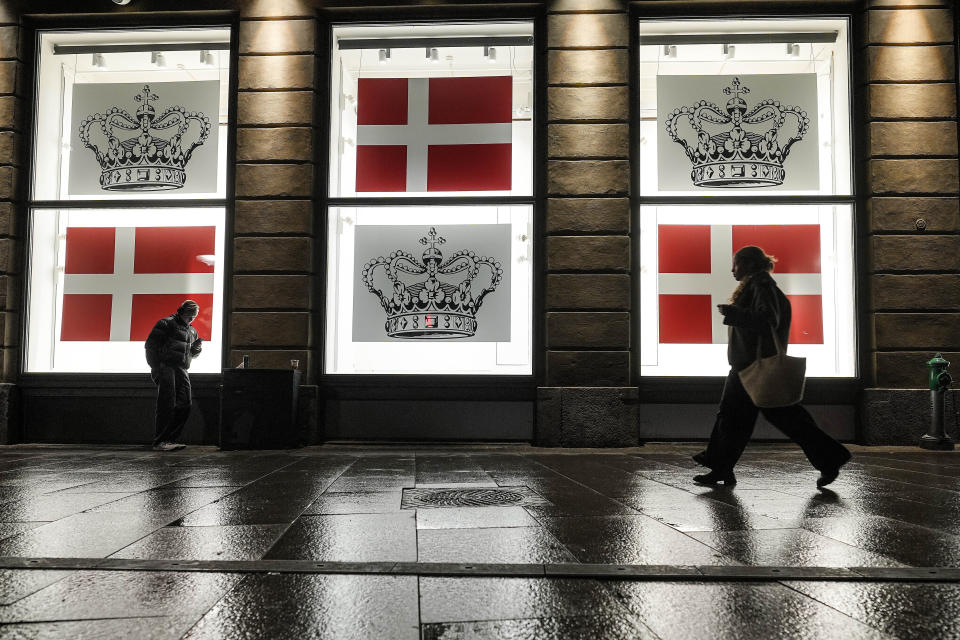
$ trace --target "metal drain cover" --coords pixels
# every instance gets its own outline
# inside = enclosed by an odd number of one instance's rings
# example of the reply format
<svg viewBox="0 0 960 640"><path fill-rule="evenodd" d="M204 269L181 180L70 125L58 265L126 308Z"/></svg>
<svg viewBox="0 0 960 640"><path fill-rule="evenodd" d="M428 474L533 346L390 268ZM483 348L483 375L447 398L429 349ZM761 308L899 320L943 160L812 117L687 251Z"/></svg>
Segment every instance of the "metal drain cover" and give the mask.
<svg viewBox="0 0 960 640"><path fill-rule="evenodd" d="M551 504L527 487L471 488L443 488L403 489L401 509L459 507L497 507L547 505Z"/></svg>

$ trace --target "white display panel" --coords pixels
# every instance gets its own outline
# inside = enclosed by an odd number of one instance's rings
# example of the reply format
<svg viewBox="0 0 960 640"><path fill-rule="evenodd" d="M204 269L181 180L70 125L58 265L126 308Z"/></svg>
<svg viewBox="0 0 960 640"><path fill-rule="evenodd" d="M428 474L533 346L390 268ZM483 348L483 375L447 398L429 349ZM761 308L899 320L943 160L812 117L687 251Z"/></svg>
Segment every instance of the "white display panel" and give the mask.
<svg viewBox="0 0 960 640"><path fill-rule="evenodd" d="M30 372L95 372L128 373L147 371L143 341L156 320L174 313L181 300L191 298L200 303L201 313L194 325L204 340L203 352L193 363L190 370L207 374L221 371L224 232L224 208L212 208L83 210L79 209L38 209L32 211L26 369Z"/></svg>
<svg viewBox="0 0 960 640"><path fill-rule="evenodd" d="M530 196L533 192L533 46L524 45L483 46L482 38L533 36L532 22L503 23L425 24L334 26L331 65L331 106L330 193L331 197L480 196ZM340 48L341 41L397 39L398 47L366 48ZM406 47L399 42L417 37L442 41L427 47ZM479 38L477 46L453 46L453 39ZM451 46L443 46L442 39L451 39Z"/></svg>
<svg viewBox="0 0 960 640"><path fill-rule="evenodd" d="M850 195L852 190L850 156L848 22L844 19L788 19L640 21L639 63L640 191L642 196L819 195ZM731 146L726 156L715 148L726 143L732 130L746 145L739 155ZM797 141L797 115L806 116L805 130ZM681 111L674 124L681 130L668 131L668 123L675 110ZM748 181L750 170L762 173L766 179ZM756 149L766 143L775 145L770 155ZM642 44L645 37L657 37L657 44ZM723 43L725 35L738 37L736 43ZM703 179L703 171L714 172L713 181ZM753 122L734 123L741 117L752 116ZM734 99L743 100L738 108L730 110ZM725 171L725 179L717 179L716 171ZM755 35L757 42L741 41ZM773 157L779 149L786 157ZM698 180L690 175L699 171Z"/></svg>
<svg viewBox="0 0 960 640"><path fill-rule="evenodd" d="M167 50L164 45L187 46L191 43L214 43L221 46L230 42L230 29L224 28L166 30L155 29L40 32L32 200L225 198L230 62L229 50ZM103 48L103 53L56 53L57 47ZM157 51L112 51L110 47L157 45ZM143 114L150 117L148 129L143 132Z"/></svg>
<svg viewBox="0 0 960 640"><path fill-rule="evenodd" d="M327 324L325 372L329 374L418 374L531 375L532 369L532 206L489 206L381 207L332 207L328 214ZM475 301L484 288L492 288L472 312L476 324L456 324L458 314L451 311L458 284L468 280L461 291L471 291ZM431 273L430 260L434 255L439 272L433 290L444 293L436 301L446 299L447 306L439 309L427 300ZM409 301L391 309L388 303L395 293L400 301L410 292L424 300L420 308ZM497 283L491 284L490 268L472 268L473 263L500 262ZM383 264L393 264L393 278L385 280ZM454 262L456 254L470 256L470 261ZM391 318L406 319L409 324L390 323ZM414 324L413 311L425 313ZM371 271L370 265L379 263L381 268ZM447 241L436 245L438 235Z"/></svg>
<svg viewBox="0 0 960 640"><path fill-rule="evenodd" d="M788 353L807 358L807 374L812 377L850 377L855 375L856 333L852 205L774 205L762 204L727 206L642 206L640 213L640 369L643 376L724 376L729 370L726 354L727 329L715 306L728 301L737 284L731 273L733 252L747 244L755 244L780 259L772 275L792 303L794 319Z"/></svg>

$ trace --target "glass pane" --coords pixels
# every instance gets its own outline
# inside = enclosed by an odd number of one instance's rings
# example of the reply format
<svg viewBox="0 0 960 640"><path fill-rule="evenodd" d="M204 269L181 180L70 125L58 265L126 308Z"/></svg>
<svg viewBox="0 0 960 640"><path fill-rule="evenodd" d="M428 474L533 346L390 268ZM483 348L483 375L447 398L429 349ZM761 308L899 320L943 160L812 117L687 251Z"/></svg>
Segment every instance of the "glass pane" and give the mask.
<svg viewBox="0 0 960 640"><path fill-rule="evenodd" d="M793 313L788 353L807 358L807 374L813 377L850 377L855 375L855 315L852 206L846 205L738 206L645 206L641 208L640 266L641 376L725 375L729 369L726 356L727 329L715 305L728 302L737 284L730 271L734 252L745 245L757 245L778 259L772 276L791 302Z"/></svg>
<svg viewBox="0 0 960 640"><path fill-rule="evenodd" d="M472 206L468 207L342 207L329 210L326 373L339 374L361 373L530 375L532 371L532 206Z"/></svg>
<svg viewBox="0 0 960 640"><path fill-rule="evenodd" d="M533 52L531 23L346 26L334 27L332 59L331 150L330 192L332 197L430 195L532 195L532 164Z"/></svg>
<svg viewBox="0 0 960 640"><path fill-rule="evenodd" d="M32 211L28 323L27 368L28 372L147 372L143 343L157 319L173 314L184 299L194 299L202 308L194 325L205 342L203 352L192 364L191 371L213 373L221 370L224 208L178 209L57 210L39 209Z"/></svg>
<svg viewBox="0 0 960 640"><path fill-rule="evenodd" d="M202 42L220 46L230 42L229 28L210 29L61 32L40 32L37 94L38 98L32 193L34 200L224 198L226 191L226 163L230 51L203 48ZM118 51L118 49L156 46L156 50Z"/></svg>
<svg viewBox="0 0 960 640"><path fill-rule="evenodd" d="M851 187L847 21L843 19L765 19L761 20L642 21L639 70L641 192L642 196L766 194L781 195L850 195Z"/></svg>

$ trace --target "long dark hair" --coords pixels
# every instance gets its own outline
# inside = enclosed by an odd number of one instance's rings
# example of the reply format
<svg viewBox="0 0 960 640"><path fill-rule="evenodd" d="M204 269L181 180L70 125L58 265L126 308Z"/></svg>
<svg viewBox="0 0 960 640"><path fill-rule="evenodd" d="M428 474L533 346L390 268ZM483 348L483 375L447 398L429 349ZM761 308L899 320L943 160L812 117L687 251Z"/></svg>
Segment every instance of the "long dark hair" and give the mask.
<svg viewBox="0 0 960 640"><path fill-rule="evenodd" d="M731 296L731 302L735 304L745 287L754 275L761 273L768 273L773 271L775 263L778 261L774 256L766 254L762 248L752 245L748 245L738 250L734 256L734 262L740 264L743 268L745 272L745 276L740 281L738 286Z"/></svg>

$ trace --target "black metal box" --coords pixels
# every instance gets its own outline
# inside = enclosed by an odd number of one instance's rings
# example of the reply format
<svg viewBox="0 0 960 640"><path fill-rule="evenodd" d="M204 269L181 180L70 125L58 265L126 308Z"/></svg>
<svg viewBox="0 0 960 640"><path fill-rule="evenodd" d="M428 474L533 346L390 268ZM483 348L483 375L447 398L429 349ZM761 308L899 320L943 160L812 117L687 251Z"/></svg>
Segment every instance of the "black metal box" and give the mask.
<svg viewBox="0 0 960 640"><path fill-rule="evenodd" d="M297 422L298 392L301 375L300 370L286 369L253 369L238 368L223 370L221 391L219 444L222 450L243 449L272 449L300 447L304 444Z"/></svg>

